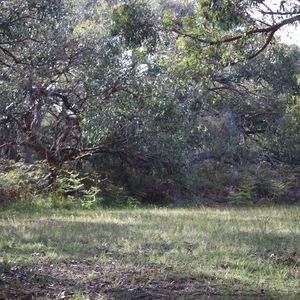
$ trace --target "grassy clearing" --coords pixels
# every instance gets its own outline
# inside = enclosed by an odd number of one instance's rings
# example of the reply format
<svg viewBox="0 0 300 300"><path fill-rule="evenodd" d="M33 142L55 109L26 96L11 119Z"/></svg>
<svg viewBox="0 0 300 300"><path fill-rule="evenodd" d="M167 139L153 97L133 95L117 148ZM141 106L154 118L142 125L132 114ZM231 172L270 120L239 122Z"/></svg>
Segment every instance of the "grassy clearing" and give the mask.
<svg viewBox="0 0 300 300"><path fill-rule="evenodd" d="M93 299L227 299L300 299L300 207L270 207L268 208L224 208L106 210L84 211L51 211L24 213L8 210L0 212L0 292L2 287L2 297L20 297L35 295L39 298L61 298L86 299L88 295Z"/></svg>

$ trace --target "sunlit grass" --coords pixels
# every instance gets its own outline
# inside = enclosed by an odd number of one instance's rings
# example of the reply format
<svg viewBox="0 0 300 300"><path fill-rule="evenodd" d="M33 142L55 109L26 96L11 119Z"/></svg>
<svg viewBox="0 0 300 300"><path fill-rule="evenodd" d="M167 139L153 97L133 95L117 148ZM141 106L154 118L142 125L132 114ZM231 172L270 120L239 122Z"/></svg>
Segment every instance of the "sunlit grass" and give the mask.
<svg viewBox="0 0 300 300"><path fill-rule="evenodd" d="M300 207L269 207L267 208L224 208L107 210L83 211L52 211L23 213L7 210L0 213L0 263L7 268L17 265L25 266L42 265L49 262L55 264L68 260L81 261L88 261L93 264L115 264L117 274L133 265L141 269L156 265L162 274L195 277L207 284L212 284L225 293L254 292L263 290L264 294L279 298L296 299L300 296ZM110 274L116 285L121 285L123 281Z"/></svg>

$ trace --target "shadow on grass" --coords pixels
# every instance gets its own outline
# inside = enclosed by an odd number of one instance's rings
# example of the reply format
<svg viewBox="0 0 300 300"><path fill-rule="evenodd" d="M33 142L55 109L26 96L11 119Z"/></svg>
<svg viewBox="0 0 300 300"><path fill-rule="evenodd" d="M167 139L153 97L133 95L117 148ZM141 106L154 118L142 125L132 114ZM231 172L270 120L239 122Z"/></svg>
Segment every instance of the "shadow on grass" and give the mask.
<svg viewBox="0 0 300 300"><path fill-rule="evenodd" d="M126 223L86 221L48 220L28 220L19 228L10 228L9 224L1 226L2 238L7 238L7 243L0 249L0 253L11 258L9 262L0 261L0 299L30 299L38 297L69 299L78 295L82 296L87 295L92 299L126 299L225 299L283 299L283 294L269 292L261 289L251 290L246 282L219 277L214 277L204 274L196 278L179 274L174 267L159 263L152 263L146 257L147 253L155 252L159 256L171 250L170 245L155 241L127 249L122 244L135 244L135 238L142 241L149 224L133 218ZM238 244L244 244L254 249L265 249L266 243L274 248L278 246L291 245L291 239L296 242L295 238L289 234L279 235L272 233L245 232L239 231L238 236L224 227L222 238L234 241ZM171 217L159 216L154 221L166 222ZM23 257L23 261L18 264L12 260ZM300 295L292 295L287 299L298 299ZM47 252L55 253L55 258L49 256Z"/></svg>
<svg viewBox="0 0 300 300"><path fill-rule="evenodd" d="M257 232L239 231L238 236L234 233L226 233L226 235L229 239L234 240L238 243L244 244L248 246L261 248L262 247L267 248L265 249L270 250L275 247L278 250L286 250L289 248L294 249L298 248L300 251L300 236L296 234L290 233L280 233L280 234L272 232Z"/></svg>
<svg viewBox="0 0 300 300"><path fill-rule="evenodd" d="M3 273L0 278L0 299L34 299L38 298L49 299L108 299L115 300L128 299L128 300L189 299L282 299L282 294L274 294L267 293L263 290L253 291L244 291L243 282L235 282L241 289L232 289L232 282L222 280L222 284L212 277L206 276L199 278L185 276L177 274L170 270L161 269L157 266L152 265L138 266L133 265L129 266L121 266L114 264L93 264L85 262L73 262L55 265L42 265L30 269L23 267L10 270Z"/></svg>

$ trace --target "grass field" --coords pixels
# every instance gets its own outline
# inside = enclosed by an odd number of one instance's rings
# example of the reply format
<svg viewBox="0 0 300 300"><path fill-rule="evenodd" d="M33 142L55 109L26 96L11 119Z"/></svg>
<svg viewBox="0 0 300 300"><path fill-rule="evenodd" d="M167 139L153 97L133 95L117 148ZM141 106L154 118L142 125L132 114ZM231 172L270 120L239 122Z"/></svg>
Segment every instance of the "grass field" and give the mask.
<svg viewBox="0 0 300 300"><path fill-rule="evenodd" d="M145 209L123 210L68 211L59 210L24 212L8 210L0 212L0 299L179 299L300 299L300 207L270 207L266 208L211 208L189 209Z"/></svg>

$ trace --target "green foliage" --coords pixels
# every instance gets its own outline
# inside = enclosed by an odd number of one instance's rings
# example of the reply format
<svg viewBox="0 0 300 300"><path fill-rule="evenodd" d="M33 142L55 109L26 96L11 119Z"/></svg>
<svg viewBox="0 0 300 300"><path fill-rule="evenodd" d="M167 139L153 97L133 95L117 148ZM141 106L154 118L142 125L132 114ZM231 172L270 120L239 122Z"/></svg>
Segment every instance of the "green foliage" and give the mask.
<svg viewBox="0 0 300 300"><path fill-rule="evenodd" d="M291 181L283 180L273 180L271 186L270 194L271 198L278 202L284 202L281 200L286 200L290 187L294 185L292 183Z"/></svg>
<svg viewBox="0 0 300 300"><path fill-rule="evenodd" d="M13 201L15 200L22 199L26 201L31 201L31 200L47 182L47 170L46 165L40 162L37 162L33 164L25 164L21 162L16 163L12 161L2 160L0 162L0 186L6 194L9 201Z"/></svg>
<svg viewBox="0 0 300 300"><path fill-rule="evenodd" d="M239 205L248 205L254 203L252 202L253 198L253 190L254 188L252 183L250 182L245 182L240 185L237 190L233 191L230 192L228 196L228 200L230 204Z"/></svg>
<svg viewBox="0 0 300 300"><path fill-rule="evenodd" d="M58 1L7 0L1 5L0 37L4 42L0 44L0 157L24 161L16 163L5 161L1 167L0 198L21 199L50 207L80 207L89 209L98 206L134 206L138 203L132 196L145 203L156 202L190 196L238 202L268 198L275 202L287 198L291 189L297 190L291 176L278 176L274 170L281 170L285 164L295 169L288 174L294 174L296 166L300 164L300 147L299 71L300 51L295 47L280 46L275 40L274 45L250 62L244 60L257 52L274 32L262 30L269 22L256 22L249 11L264 1L235 0L170 2L146 1ZM299 6L283 4L280 10L284 19ZM90 178L94 171L102 176L99 181ZM49 187L49 169L56 181ZM46 161L45 165L39 167L36 161ZM89 163L89 171L84 170Z"/></svg>
<svg viewBox="0 0 300 300"><path fill-rule="evenodd" d="M300 165L300 111L299 96L294 97L294 104L287 106L287 112L282 118L278 120L277 126L275 134L269 134L274 138L269 141L270 148L280 160L281 160L292 165Z"/></svg>
<svg viewBox="0 0 300 300"><path fill-rule="evenodd" d="M139 203L134 197L130 196L126 192L123 187L118 186L112 183L108 183L105 187L105 191L104 189L101 194L102 197L100 201L100 205L104 207L117 207L115 208L128 207L133 208L138 206L140 204Z"/></svg>
<svg viewBox="0 0 300 300"><path fill-rule="evenodd" d="M293 202L297 194L298 184L297 176L298 172L297 169L281 166L271 167L266 163L230 166L223 163L206 162L194 167L192 171L192 176L187 176L185 180L185 185L189 194L193 193L200 199L205 199L208 201L217 201L221 203L228 203L236 205L266 204L275 203Z"/></svg>
<svg viewBox="0 0 300 300"><path fill-rule="evenodd" d="M83 207L81 208L91 209L101 201L101 197L98 198L100 189L95 186L91 186L88 190L84 183L86 178L81 176L78 172L72 171L66 171L58 177L53 186L49 195L49 199L53 206L54 207L71 208L73 205Z"/></svg>
<svg viewBox="0 0 300 300"><path fill-rule="evenodd" d="M129 4L121 4L117 6L113 9L112 16L113 25L111 31L113 36L121 36L127 46L132 47L137 47L146 46L150 51L154 51L156 46L158 37L158 33L156 29L151 11L146 2L142 1L136 1Z"/></svg>
<svg viewBox="0 0 300 300"><path fill-rule="evenodd" d="M65 195L55 191L51 191L45 196L41 198L36 198L36 203L37 207L46 208L71 209L77 206L78 208L78 203L75 202L75 198L74 197Z"/></svg>
<svg viewBox="0 0 300 300"><path fill-rule="evenodd" d="M84 191L83 199L81 201L81 207L86 209L90 209L97 205L101 203L102 197L99 196L100 189L99 189L93 185L90 189Z"/></svg>
<svg viewBox="0 0 300 300"><path fill-rule="evenodd" d="M242 5L243 5L242 1L228 1L230 0L220 1L200 0L198 9L199 15L204 22L212 23L219 27L220 29L224 30L228 30L236 27L237 26L242 24Z"/></svg>
<svg viewBox="0 0 300 300"><path fill-rule="evenodd" d="M25 164L21 162L16 163L12 161L8 161L2 160L0 166L0 173L1 201L14 202L20 201L41 208L62 208L66 209L77 208L91 209L97 206L108 207L135 207L139 205L138 201L127 193L123 187L115 184L108 180L99 178L91 174L90 176L82 176L79 172L71 170L72 171L65 170L61 172L53 184L49 186L49 175L45 164L41 163L37 163L32 165Z"/></svg>

